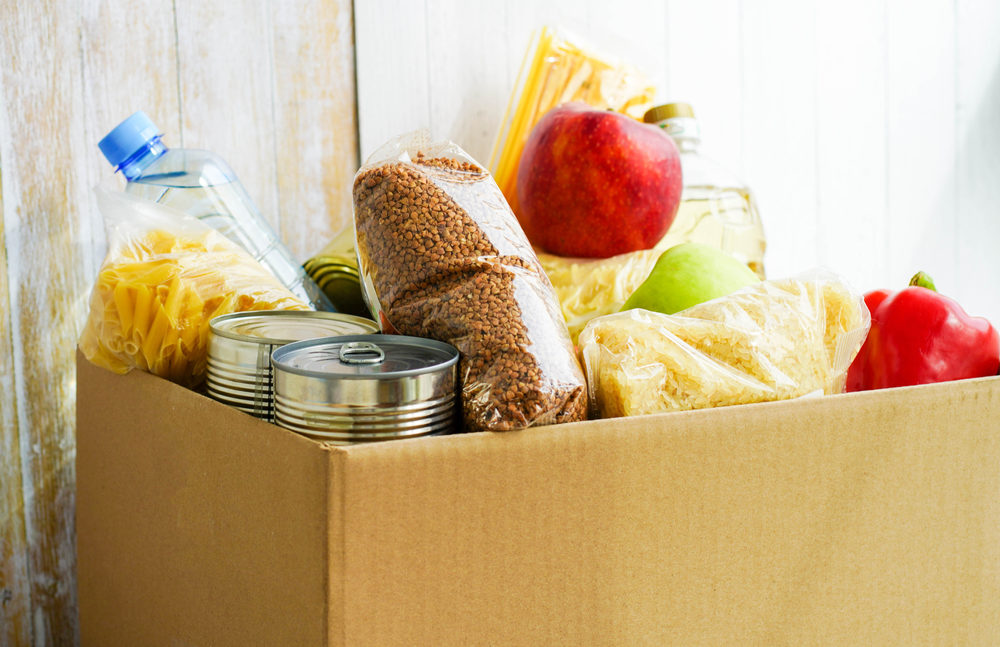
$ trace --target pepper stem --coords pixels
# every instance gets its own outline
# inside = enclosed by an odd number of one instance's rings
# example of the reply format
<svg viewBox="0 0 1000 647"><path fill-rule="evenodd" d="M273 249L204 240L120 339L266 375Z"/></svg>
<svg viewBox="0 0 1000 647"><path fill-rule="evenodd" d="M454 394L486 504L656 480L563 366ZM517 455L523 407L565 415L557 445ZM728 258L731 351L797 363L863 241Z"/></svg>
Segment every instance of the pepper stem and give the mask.
<svg viewBox="0 0 1000 647"><path fill-rule="evenodd" d="M933 291L937 291L934 282L928 274L922 271L919 271L913 276L909 282L909 286L920 286L929 289Z"/></svg>

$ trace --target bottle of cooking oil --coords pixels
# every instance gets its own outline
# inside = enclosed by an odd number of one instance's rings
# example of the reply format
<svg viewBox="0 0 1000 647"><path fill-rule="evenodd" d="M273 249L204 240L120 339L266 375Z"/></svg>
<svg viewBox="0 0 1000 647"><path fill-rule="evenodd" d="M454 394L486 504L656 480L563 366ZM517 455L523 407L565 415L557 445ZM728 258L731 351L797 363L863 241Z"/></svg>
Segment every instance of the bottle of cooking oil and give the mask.
<svg viewBox="0 0 1000 647"><path fill-rule="evenodd" d="M675 219L664 238L656 245L656 249L663 250L683 242L694 241L714 246L748 264L761 278L765 278L764 257L766 242L756 203L749 188L722 166L699 153L700 130L691 105L684 103L670 103L652 108L645 113L644 122L661 126L674 140L680 150L684 186L680 205Z"/></svg>

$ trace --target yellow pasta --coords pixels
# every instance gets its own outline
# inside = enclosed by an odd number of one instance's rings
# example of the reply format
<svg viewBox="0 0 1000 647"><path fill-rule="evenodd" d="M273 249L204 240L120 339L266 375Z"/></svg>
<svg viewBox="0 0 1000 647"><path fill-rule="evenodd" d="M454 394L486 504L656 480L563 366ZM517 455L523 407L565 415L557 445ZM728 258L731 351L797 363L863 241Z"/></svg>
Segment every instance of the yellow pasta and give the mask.
<svg viewBox="0 0 1000 647"><path fill-rule="evenodd" d="M158 262L154 263L136 263L134 268L129 272L132 276L147 285L153 286L157 286L166 282L170 279L172 274L176 273L177 268L168 262Z"/></svg>
<svg viewBox="0 0 1000 647"><path fill-rule="evenodd" d="M152 297L149 286L138 283L133 285L136 292L135 309L133 315L133 324L136 335L144 335L148 328L150 319L151 305L151 301ZM138 343L139 340L132 338Z"/></svg>
<svg viewBox="0 0 1000 647"><path fill-rule="evenodd" d="M163 308L166 316L172 327L176 328L181 304L182 294L186 289L181 283L179 277L175 276L167 289L166 297Z"/></svg>
<svg viewBox="0 0 1000 647"><path fill-rule="evenodd" d="M151 304L150 318L151 322L149 329L142 342L143 352L147 359L147 363L152 367L159 355L158 347L161 346L168 324L162 305L167 297L167 286L156 286ZM155 343L156 349L151 345Z"/></svg>
<svg viewBox="0 0 1000 647"><path fill-rule="evenodd" d="M132 327L134 312L134 305L130 292L130 286L124 283L119 282L113 287L114 303L114 308L118 315L120 321L121 333L126 337L130 334Z"/></svg>
<svg viewBox="0 0 1000 647"><path fill-rule="evenodd" d="M154 229L135 239L113 245L100 271L91 294L90 313L79 343L81 350L90 361L120 374L137 367L188 386L196 386L205 374L209 322L216 316L242 310L296 309L309 310L307 306L245 252L213 230L207 229L192 236Z"/></svg>

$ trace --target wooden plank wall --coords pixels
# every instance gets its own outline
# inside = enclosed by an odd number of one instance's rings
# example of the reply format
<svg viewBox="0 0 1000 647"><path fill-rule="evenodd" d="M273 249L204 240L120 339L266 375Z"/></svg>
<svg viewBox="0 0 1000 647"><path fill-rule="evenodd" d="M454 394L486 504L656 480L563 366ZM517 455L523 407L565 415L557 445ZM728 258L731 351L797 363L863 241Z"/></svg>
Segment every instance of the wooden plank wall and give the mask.
<svg viewBox="0 0 1000 647"><path fill-rule="evenodd" d="M744 177L757 193L770 244L766 265L774 277L825 264L863 289L902 284L916 268L926 269L971 311L999 321L1000 223L1000 5L991 0L845 0L836 4L817 0L552 0L541 4L528 0L357 0L301 0L239 0L230 3L136 0L125 5L97 0L45 3L0 0L0 390L0 646L74 645L77 641L73 541L74 462L74 348L90 284L102 259L103 229L89 189L111 173L95 144L119 119L144 108L164 132L167 145L212 149L230 162L258 204L300 258L308 256L346 222L350 181L359 159L395 135L420 127L457 142L485 163L532 31L544 23L568 28L607 51L615 51L644 68L665 99L692 102L702 122L705 152Z"/></svg>
<svg viewBox="0 0 1000 647"><path fill-rule="evenodd" d="M109 129L137 109L145 110L164 133L168 146L209 149L228 160L260 207L301 260L317 250L346 222L350 184L357 163L352 10L349 0L241 0L230 3L140 0L125 4L88 0L69 3L40 3L0 0L0 297L0 647L77 645L74 536L75 379L74 349L91 284L103 255L104 231L90 188L112 172L95 145Z"/></svg>
<svg viewBox="0 0 1000 647"><path fill-rule="evenodd" d="M941 290L959 299L969 312L1000 321L1000 291L992 286L1000 277L1000 76L1000 4L992 0L925 0L916 3L893 0L664 0L575 0L480 2L398 0L356 4L356 18L360 144L362 159L392 136L417 128L429 128L434 137L453 139L484 164L488 162L493 141L532 30L543 23L566 27L583 39L638 64L656 84L660 100L692 102L701 123L704 152L740 175L756 193L769 243L766 264L770 277L787 276L821 265L842 274L859 290L903 285L918 268L931 272Z"/></svg>

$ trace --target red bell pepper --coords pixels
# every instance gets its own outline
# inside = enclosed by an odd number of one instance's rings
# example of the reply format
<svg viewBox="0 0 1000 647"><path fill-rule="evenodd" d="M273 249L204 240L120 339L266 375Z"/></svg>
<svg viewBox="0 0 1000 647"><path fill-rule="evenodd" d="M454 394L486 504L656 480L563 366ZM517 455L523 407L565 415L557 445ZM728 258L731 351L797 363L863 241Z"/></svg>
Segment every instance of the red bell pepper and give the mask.
<svg viewBox="0 0 1000 647"><path fill-rule="evenodd" d="M847 391L856 391L921 384L995 375L1000 367L1000 334L985 318L969 316L957 302L935 291L933 284L925 274L919 273L910 281L910 286L894 293L887 290L877 290L866 294L865 300L873 318L869 335L848 371Z"/></svg>

